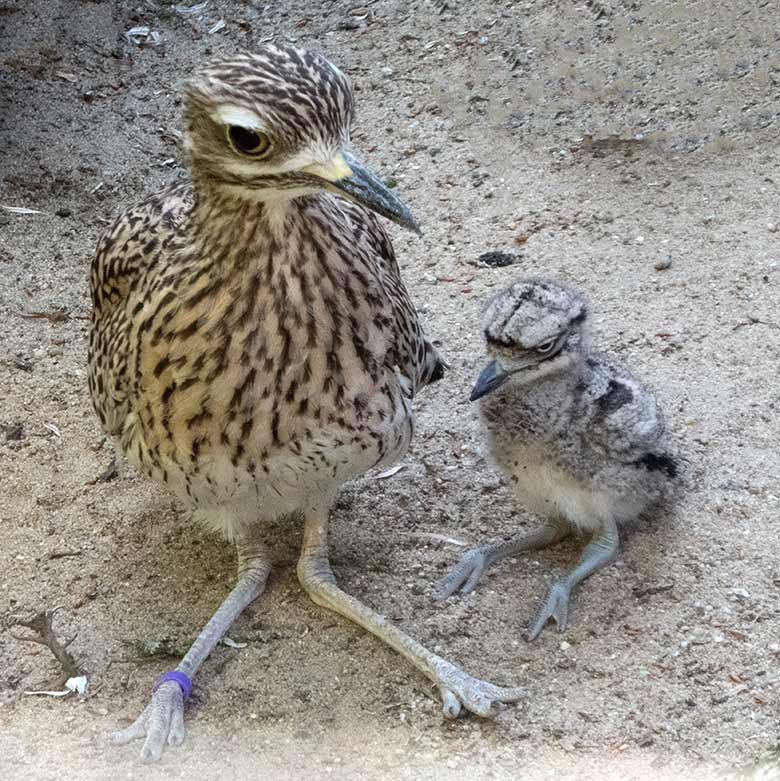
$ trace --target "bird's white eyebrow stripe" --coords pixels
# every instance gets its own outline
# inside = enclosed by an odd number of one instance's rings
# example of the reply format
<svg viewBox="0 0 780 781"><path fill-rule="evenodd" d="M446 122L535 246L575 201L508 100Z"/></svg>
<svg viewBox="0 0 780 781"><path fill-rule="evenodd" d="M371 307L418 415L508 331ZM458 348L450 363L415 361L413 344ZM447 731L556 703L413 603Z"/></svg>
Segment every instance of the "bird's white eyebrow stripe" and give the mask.
<svg viewBox="0 0 780 781"><path fill-rule="evenodd" d="M244 107L228 104L224 104L217 107L212 114L212 119L221 124L228 125L237 125L241 127L256 129L264 129L263 124L258 115Z"/></svg>

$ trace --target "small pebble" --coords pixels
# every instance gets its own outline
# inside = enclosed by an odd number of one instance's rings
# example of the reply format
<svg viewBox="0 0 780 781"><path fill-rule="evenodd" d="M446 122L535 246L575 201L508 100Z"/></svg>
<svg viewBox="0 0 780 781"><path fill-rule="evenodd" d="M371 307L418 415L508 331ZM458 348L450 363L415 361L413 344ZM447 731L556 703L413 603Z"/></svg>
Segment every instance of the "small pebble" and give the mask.
<svg viewBox="0 0 780 781"><path fill-rule="evenodd" d="M560 650L564 651L568 650L571 646L571 644L565 640L561 642L559 646Z"/></svg>
<svg viewBox="0 0 780 781"><path fill-rule="evenodd" d="M478 258L480 262L491 267L496 268L506 267L515 263L517 259L515 255L499 251L492 251L481 254Z"/></svg>
<svg viewBox="0 0 780 781"><path fill-rule="evenodd" d="M354 17L347 17L338 23L338 30L352 30L359 29L361 25L360 20Z"/></svg>
<svg viewBox="0 0 780 781"><path fill-rule="evenodd" d="M672 264L671 255L667 259L656 262L654 266L655 270L660 271L665 270L670 268Z"/></svg>

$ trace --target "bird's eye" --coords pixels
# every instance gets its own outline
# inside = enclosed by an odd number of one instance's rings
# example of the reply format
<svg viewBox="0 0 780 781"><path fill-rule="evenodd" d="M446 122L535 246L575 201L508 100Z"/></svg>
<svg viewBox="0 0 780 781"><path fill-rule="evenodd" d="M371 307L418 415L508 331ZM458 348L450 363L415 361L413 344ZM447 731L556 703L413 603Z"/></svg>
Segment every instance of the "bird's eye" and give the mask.
<svg viewBox="0 0 780 781"><path fill-rule="evenodd" d="M536 352L543 355L551 352L555 346L557 341L556 339L551 339L537 346L535 349Z"/></svg>
<svg viewBox="0 0 780 781"><path fill-rule="evenodd" d="M227 138L232 148L239 153L256 157L261 156L268 152L271 146L270 140L266 134L255 130L236 125L230 125L227 129Z"/></svg>

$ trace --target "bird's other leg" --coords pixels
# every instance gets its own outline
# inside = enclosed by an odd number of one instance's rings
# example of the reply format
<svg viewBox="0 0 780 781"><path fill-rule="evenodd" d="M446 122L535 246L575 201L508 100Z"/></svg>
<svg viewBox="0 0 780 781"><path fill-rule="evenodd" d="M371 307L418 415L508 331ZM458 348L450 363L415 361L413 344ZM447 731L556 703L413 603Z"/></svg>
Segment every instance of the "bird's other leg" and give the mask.
<svg viewBox="0 0 780 781"><path fill-rule="evenodd" d="M105 468L90 484L95 484L105 482L109 482L117 478L122 479L127 475L127 469L125 456L120 441L118 437L114 437L114 455L109 463Z"/></svg>
<svg viewBox="0 0 780 781"><path fill-rule="evenodd" d="M528 550L539 550L559 542L571 533L571 526L563 520L555 520L529 533L507 540L486 544L468 551L446 576L439 581L434 590L434 601L441 601L446 599L459 589L465 594L470 593L477 585L486 569L506 557Z"/></svg>
<svg viewBox="0 0 780 781"><path fill-rule="evenodd" d="M316 512L306 516L303 546L297 569L299 581L315 603L340 614L373 634L407 659L419 670L439 687L443 702L444 716L455 719L463 708L484 717L488 716L494 702L511 702L520 699L525 692L519 688L503 688L472 677L459 668L433 653L391 624L385 618L339 588L329 563L327 548L327 512Z"/></svg>
<svg viewBox="0 0 780 781"><path fill-rule="evenodd" d="M547 597L528 629L526 639L530 641L536 639L549 619L554 620L560 632L564 630L567 624L570 594L574 587L594 572L612 561L619 551L619 535L616 523L609 520L599 532L595 534L585 549L576 567L564 576L553 582L548 592Z"/></svg>
<svg viewBox="0 0 780 781"><path fill-rule="evenodd" d="M234 621L247 606L263 592L271 567L270 555L263 543L253 537L248 537L237 542L238 576L236 585L203 629L173 673L184 673L184 682L192 678ZM127 728L112 734L112 742L124 743L146 736L141 755L144 762L151 762L160 758L166 742L170 745L180 745L184 739L184 688L175 680L166 680L153 691L151 701L134 723Z"/></svg>

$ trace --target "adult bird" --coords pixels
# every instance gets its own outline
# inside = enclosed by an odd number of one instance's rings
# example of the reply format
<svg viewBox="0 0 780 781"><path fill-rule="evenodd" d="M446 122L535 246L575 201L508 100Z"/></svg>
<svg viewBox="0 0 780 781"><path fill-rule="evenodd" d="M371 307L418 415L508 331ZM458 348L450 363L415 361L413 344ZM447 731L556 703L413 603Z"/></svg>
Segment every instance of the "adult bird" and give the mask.
<svg viewBox="0 0 780 781"><path fill-rule="evenodd" d="M487 432L491 456L502 470L519 502L544 520L540 529L470 550L436 588L435 598L444 600L460 588L467 594L476 586L486 568L507 556L555 544L579 528L592 535L577 565L553 583L526 635L534 640L551 618L562 632L567 625L571 592L582 580L613 559L619 550L619 525L632 520L649 507L671 496L678 483L678 462L666 433L662 414L654 396L630 371L602 353L592 352L586 300L577 292L549 280L520 280L492 297L486 307L483 326L490 361L479 376L470 398L480 401L480 413Z"/></svg>
<svg viewBox="0 0 780 781"><path fill-rule="evenodd" d="M204 523L236 542L239 580L175 670L158 678L149 704L132 726L113 735L120 743L144 736L143 758L157 760L166 742L179 745L184 737L183 707L195 673L235 618L262 592L271 566L262 538L264 524L281 517L304 516L304 540L297 571L300 582L313 600L359 624L407 658L440 688L446 716L455 717L462 708L487 716L493 702L516 700L522 692L479 681L426 649L338 587L329 564L326 540L329 508L342 484L372 468L392 463L405 453L413 433L413 394L442 374L442 361L425 336L399 272L390 241L373 211L417 231L411 212L348 151L354 99L347 78L323 56L296 48L267 46L259 51L218 58L198 70L186 87L185 142L191 165L191 181L174 185L123 213L100 239L90 277L93 308L89 345L89 388L102 425L131 464L174 491Z"/></svg>

